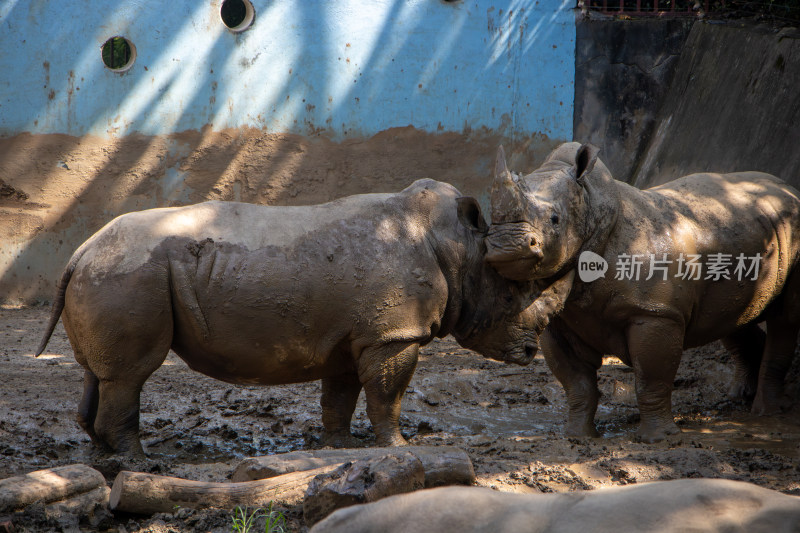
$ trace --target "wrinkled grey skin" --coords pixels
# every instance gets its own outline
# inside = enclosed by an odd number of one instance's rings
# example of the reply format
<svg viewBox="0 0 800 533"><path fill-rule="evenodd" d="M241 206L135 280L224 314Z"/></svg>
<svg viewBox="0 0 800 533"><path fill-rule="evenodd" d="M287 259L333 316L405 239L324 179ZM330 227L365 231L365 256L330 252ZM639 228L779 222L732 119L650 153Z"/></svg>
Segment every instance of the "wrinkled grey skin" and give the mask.
<svg viewBox="0 0 800 533"><path fill-rule="evenodd" d="M800 193L777 178L763 173L695 174L643 191L614 180L592 146L569 142L556 149L539 169L520 179L508 171L500 154L492 194L492 223L487 239L487 260L503 275L514 280L540 280L545 284L575 266L582 251L599 253L610 265L605 277L585 284L577 276L563 312L553 321L540 342L548 364L567 392L569 406L568 435L597 435L593 422L599 396L596 373L604 354L616 355L635 370L637 399L641 416L639 432L644 441L656 441L678 430L671 413L671 391L683 349L721 339L738 361L732 394L752 398L755 414L775 413L781 407L784 378L795 349L800 320L800 276L796 267L800 258ZM705 267L700 281L677 278L679 254L701 254L706 264L711 253L762 255L758 280L737 280L731 261L730 280L708 280ZM640 280L615 279L617 261L621 254L644 254ZM659 272L648 281L651 254L671 261L666 281ZM766 320L767 335L756 324Z"/></svg>
<svg viewBox="0 0 800 533"><path fill-rule="evenodd" d="M715 479L685 479L606 488L599 490L549 494L517 494L500 492L482 487L441 487L388 497L373 503L352 506L336 511L313 527L309 533L457 533L572 533L584 531L595 533L709 532L774 533L797 533L800 520L800 498L739 481Z"/></svg>
<svg viewBox="0 0 800 533"><path fill-rule="evenodd" d="M474 199L462 197L452 185L421 179L400 193L359 195L316 206L271 207L229 202L209 202L181 208L156 209L123 215L110 222L76 251L61 280L50 323L38 352L42 352L61 314L77 360L85 369L85 386L77 420L97 444L121 453L143 454L138 434L140 392L146 379L162 364L171 348L193 369L226 382L242 384L281 384L322 379L323 422L328 444L341 445L350 443L350 422L360 390L365 389L368 413L380 445L404 444L398 425L400 401L416 365L419 346L451 333L462 345L502 361L527 364L537 352L538 334L561 304L572 276L542 293L531 283L506 281L484 262L486 224Z"/></svg>

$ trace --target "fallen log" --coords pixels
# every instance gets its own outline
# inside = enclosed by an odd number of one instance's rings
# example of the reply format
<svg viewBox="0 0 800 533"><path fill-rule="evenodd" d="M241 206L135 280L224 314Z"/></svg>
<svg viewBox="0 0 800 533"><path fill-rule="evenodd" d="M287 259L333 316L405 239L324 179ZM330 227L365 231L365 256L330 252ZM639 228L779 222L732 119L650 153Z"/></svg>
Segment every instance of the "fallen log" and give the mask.
<svg viewBox="0 0 800 533"><path fill-rule="evenodd" d="M36 471L23 475L0 480L0 512L17 510L25 507L35 502L46 504L89 492L100 487L105 487L106 483L102 474L96 470L88 466L80 464L69 465Z"/></svg>
<svg viewBox="0 0 800 533"><path fill-rule="evenodd" d="M99 508L104 508L108 506L110 490L107 486L103 485L88 492L77 495L70 498L54 502L45 506L45 512L48 517L59 517L68 514L74 515L80 517L93 514Z"/></svg>
<svg viewBox="0 0 800 533"><path fill-rule="evenodd" d="M254 481L217 483L195 481L172 477L126 471L121 471L114 480L109 499L109 509L140 514L153 514L159 512L174 512L176 508L184 508L199 509L211 507L232 509L237 506L264 507L271 502L288 506L301 504L308 485L315 476L333 470L336 466L327 466L312 470L292 473L268 479Z"/></svg>
<svg viewBox="0 0 800 533"><path fill-rule="evenodd" d="M316 476L307 489L303 505L303 514L306 525L311 526L338 509L358 504L373 502L389 496L415 491L423 488L425 474L420 460L409 452L362 458L352 463L346 463L330 472Z"/></svg>
<svg viewBox="0 0 800 533"><path fill-rule="evenodd" d="M474 468L468 455L464 450L450 446L405 446L403 447L387 447L298 451L268 456L254 457L243 460L237 467L232 476L233 481L240 482L273 477L289 473L345 463L365 458L401 454L407 452L411 453L419 459L425 472L425 488L456 484L471 485L475 480Z"/></svg>

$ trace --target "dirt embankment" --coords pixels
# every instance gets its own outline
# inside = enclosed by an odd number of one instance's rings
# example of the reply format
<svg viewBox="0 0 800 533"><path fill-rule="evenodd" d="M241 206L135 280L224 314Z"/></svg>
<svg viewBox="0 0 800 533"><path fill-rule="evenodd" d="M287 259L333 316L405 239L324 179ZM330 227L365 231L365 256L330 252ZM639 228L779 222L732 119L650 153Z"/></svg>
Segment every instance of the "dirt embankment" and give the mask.
<svg viewBox="0 0 800 533"><path fill-rule="evenodd" d="M488 360L459 347L449 337L425 347L417 370L404 398L402 429L415 445L457 445L467 450L475 466L479 485L515 492L590 490L604 486L693 477L742 479L787 493L800 494L800 405L777 417L751 417L745 406L728 400L725 393L734 366L719 343L686 352L675 382L674 411L683 433L654 446L635 442L633 434L637 420L633 374L616 359L607 359L599 374L603 396L598 416L602 439L566 439L561 432L566 412L564 393L540 357L528 367L508 366ZM82 369L75 361L61 325L44 355L37 359L32 356L48 318L48 308L0 308L0 478L48 467L81 462L103 471L110 483L119 469L133 469L202 480L226 480L241 457L319 447L322 430L318 382L276 387L235 387L195 373L174 355L147 381L142 395L141 434L151 458L144 464L98 454L74 419L82 388ZM183 511L153 517L107 516L82 527L136 531L230 531L230 511ZM374 442L361 398L352 428L366 445ZM790 373L788 393L800 399L800 361L798 357ZM288 509L293 529L301 529L298 509ZM27 517L35 523L42 518L34 513Z"/></svg>
<svg viewBox="0 0 800 533"><path fill-rule="evenodd" d="M118 139L24 134L0 139L0 303L49 301L64 264L82 242L115 216L132 211L194 203L212 199L230 200L273 205L296 205L320 203L348 195L370 192L397 192L419 178L432 178L454 184L464 193L487 199L497 145L505 141L516 168L532 168L556 143L540 135L510 144L500 135L483 132L430 134L410 127L388 129L369 138L359 138L337 143L323 137L268 133L260 130L190 131L160 136L133 135Z"/></svg>

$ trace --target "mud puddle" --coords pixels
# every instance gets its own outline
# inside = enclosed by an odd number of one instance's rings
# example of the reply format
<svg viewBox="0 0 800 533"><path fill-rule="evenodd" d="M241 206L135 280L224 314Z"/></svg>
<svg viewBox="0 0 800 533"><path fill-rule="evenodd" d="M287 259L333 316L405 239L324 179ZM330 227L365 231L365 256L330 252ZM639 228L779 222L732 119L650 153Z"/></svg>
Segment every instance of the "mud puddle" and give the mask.
<svg viewBox="0 0 800 533"><path fill-rule="evenodd" d="M789 415L778 415L771 417L758 417L746 412L734 412L706 420L693 420L682 425L682 437L700 441L721 450L740 449L758 449L796 459L800 457L800 424Z"/></svg>

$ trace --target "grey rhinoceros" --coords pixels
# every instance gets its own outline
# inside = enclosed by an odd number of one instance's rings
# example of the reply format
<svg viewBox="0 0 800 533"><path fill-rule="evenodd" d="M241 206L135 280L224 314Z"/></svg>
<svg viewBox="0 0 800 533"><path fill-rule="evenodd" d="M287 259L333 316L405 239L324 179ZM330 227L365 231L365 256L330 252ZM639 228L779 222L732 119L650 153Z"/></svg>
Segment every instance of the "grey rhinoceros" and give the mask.
<svg viewBox="0 0 800 533"><path fill-rule="evenodd" d="M242 384L281 384L322 379L322 417L327 441L335 445L349 442L351 419L361 387L366 391L367 411L380 445L405 444L398 427L401 399L417 363L418 347L451 333L461 345L498 360L526 365L538 350L538 334L563 300L570 277L541 293L531 282L508 282L486 264L484 239L487 226L474 199L461 196L452 185L421 179L399 193L358 195L315 206L277 207L214 201L186 207L155 209L118 216L90 238L74 253L61 279L48 328L37 354L43 351L61 313L77 361L85 368L84 392L77 419L94 441L119 452L143 454L138 434L140 393L145 380L162 364L171 348L193 369L226 382Z"/></svg>
<svg viewBox="0 0 800 533"><path fill-rule="evenodd" d="M554 150L539 169L522 178L509 173L500 149L492 193L492 222L487 238L487 260L505 277L517 280L555 280L585 259L585 272L579 272L562 313L554 319L540 341L546 361L567 392L569 412L566 432L571 435L595 435L594 418L598 402L597 373L604 354L614 354L634 369L642 439L652 442L678 430L670 410L673 382L684 349L721 339L738 361L732 393L752 397L755 414L772 413L780 409L784 378L795 350L800 322L800 193L776 177L758 172L694 174L644 191L614 180L593 146L567 143ZM610 272L588 270L605 265ZM757 323L766 321L766 336Z"/></svg>
<svg viewBox="0 0 800 533"><path fill-rule="evenodd" d="M350 506L336 511L310 529L310 533L438 533L445 531L465 533L572 533L579 531L598 533L706 532L795 533L800 529L800 498L745 482L719 479L681 479L603 488L599 490L543 494L517 494L498 491L483 487L441 487L392 496L373 503Z"/></svg>

